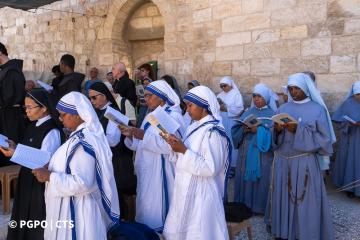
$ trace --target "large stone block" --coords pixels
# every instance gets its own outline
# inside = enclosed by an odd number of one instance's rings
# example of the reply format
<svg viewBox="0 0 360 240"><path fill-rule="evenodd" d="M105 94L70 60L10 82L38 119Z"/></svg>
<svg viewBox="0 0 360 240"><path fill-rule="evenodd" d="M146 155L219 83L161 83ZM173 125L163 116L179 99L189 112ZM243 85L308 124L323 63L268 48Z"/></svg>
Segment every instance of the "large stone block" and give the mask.
<svg viewBox="0 0 360 240"><path fill-rule="evenodd" d="M301 7L288 8L274 11L271 16L271 24L273 27L278 26L289 26L300 25L306 23L326 21L327 15L327 11L326 4L310 4L305 6Z"/></svg>
<svg viewBox="0 0 360 240"><path fill-rule="evenodd" d="M213 18L216 19L221 19L229 17L236 16L240 15L242 10L241 5L241 1L237 1L239 2L225 3L221 4L213 7Z"/></svg>
<svg viewBox="0 0 360 240"><path fill-rule="evenodd" d="M296 6L297 0L264 0L264 9L271 10L283 9L288 8L294 8Z"/></svg>
<svg viewBox="0 0 360 240"><path fill-rule="evenodd" d="M168 60L184 59L185 53L185 49L182 47L176 44L167 44L163 47L165 47L165 59Z"/></svg>
<svg viewBox="0 0 360 240"><path fill-rule="evenodd" d="M278 29L274 29L270 30L254 30L252 33L252 41L256 43L262 43L278 41L280 37L280 30Z"/></svg>
<svg viewBox="0 0 360 240"><path fill-rule="evenodd" d="M214 76L218 76L231 75L231 71L232 66L231 62L221 62L217 61L213 63L212 68L212 72Z"/></svg>
<svg viewBox="0 0 360 240"><path fill-rule="evenodd" d="M267 58L271 57L271 44L269 43L262 43L260 44L246 44L244 47L244 59L261 58Z"/></svg>
<svg viewBox="0 0 360 240"><path fill-rule="evenodd" d="M317 78L318 86L321 92L341 93L348 92L354 82L358 80L360 78L360 74L358 73L344 73L342 74L321 74L317 75Z"/></svg>
<svg viewBox="0 0 360 240"><path fill-rule="evenodd" d="M155 6L149 6L146 8L147 16L154 17L152 16L157 16L159 15L158 8Z"/></svg>
<svg viewBox="0 0 360 240"><path fill-rule="evenodd" d="M276 58L263 58L261 59L251 59L251 74L254 75L266 75L264 76L268 75L279 74L280 72L280 59Z"/></svg>
<svg viewBox="0 0 360 240"><path fill-rule="evenodd" d="M150 17L145 17L143 18L137 18L131 19L130 23L130 27L137 29L152 28L153 26L152 22L152 18Z"/></svg>
<svg viewBox="0 0 360 240"><path fill-rule="evenodd" d="M188 60L181 60L177 62L177 73L180 74L191 74L192 72L193 67L193 63L191 59L186 59Z"/></svg>
<svg viewBox="0 0 360 240"><path fill-rule="evenodd" d="M346 36L336 37L332 39L332 54L336 55L340 55L353 54L360 51L360 35L355 35L351 36Z"/></svg>
<svg viewBox="0 0 360 240"><path fill-rule="evenodd" d="M90 29L86 31L86 38L87 42L92 42L96 40L96 34L94 29Z"/></svg>
<svg viewBox="0 0 360 240"><path fill-rule="evenodd" d="M281 59L281 66L280 70L281 74L285 74L287 75L292 74L297 72L310 71L314 72L315 73L328 73L329 71L329 57L327 56L317 56L313 57L303 57L287 58Z"/></svg>
<svg viewBox="0 0 360 240"><path fill-rule="evenodd" d="M98 61L100 66L101 65L112 65L114 63L113 58L113 54L111 53L107 54L99 54Z"/></svg>
<svg viewBox="0 0 360 240"><path fill-rule="evenodd" d="M251 32L241 32L239 33L234 33L224 34L217 38L216 41L216 46L219 47L236 45L240 45L246 43L250 43L251 41Z"/></svg>
<svg viewBox="0 0 360 240"><path fill-rule="evenodd" d="M360 19L351 19L345 22L344 31L345 34L359 34L360 32Z"/></svg>
<svg viewBox="0 0 360 240"><path fill-rule="evenodd" d="M216 48L216 61L233 60L238 60L243 58L243 46L231 46L227 47L222 47Z"/></svg>
<svg viewBox="0 0 360 240"><path fill-rule="evenodd" d="M356 70L356 55L343 55L341 56L331 56L330 61L330 72L333 73L340 73L355 72Z"/></svg>
<svg viewBox="0 0 360 240"><path fill-rule="evenodd" d="M191 9L193 10L197 10L207 8L210 6L210 0L195 0L191 1ZM187 8L189 8L188 5Z"/></svg>
<svg viewBox="0 0 360 240"><path fill-rule="evenodd" d="M245 75L249 75L250 73L251 68L250 67L250 60L239 60L241 61L236 61L232 62L232 75L236 75L238 76Z"/></svg>
<svg viewBox="0 0 360 240"><path fill-rule="evenodd" d="M203 56L204 62L211 63L215 61L215 53L213 52L205 52L207 53L203 53Z"/></svg>
<svg viewBox="0 0 360 240"><path fill-rule="evenodd" d="M237 16L224 19L222 23L222 31L225 32L237 32L250 30L257 29L266 28L270 27L270 18L268 14L264 13L265 14L254 14L242 16Z"/></svg>
<svg viewBox="0 0 360 240"><path fill-rule="evenodd" d="M329 2L328 11L328 15L331 17L343 17L360 16L360 1L358 0L332 0Z"/></svg>
<svg viewBox="0 0 360 240"><path fill-rule="evenodd" d="M212 10L211 8L207 8L205 9L197 10L193 12L193 21L194 23L198 23L203 22L210 21L212 17Z"/></svg>
<svg viewBox="0 0 360 240"><path fill-rule="evenodd" d="M264 6L263 5L263 1L265 0L242 0L242 9L243 13L248 14L262 11Z"/></svg>
<svg viewBox="0 0 360 240"><path fill-rule="evenodd" d="M308 34L308 30L307 25L301 25L297 26L294 27L292 26L290 27L286 27L281 29L281 34L280 34L282 39L291 39L302 38L306 38Z"/></svg>
<svg viewBox="0 0 360 240"><path fill-rule="evenodd" d="M300 56L300 48L301 50L300 44L300 40L288 40L284 41L281 41L273 42L271 46L272 57L279 58L288 58Z"/></svg>
<svg viewBox="0 0 360 240"><path fill-rule="evenodd" d="M308 56L313 55L318 56L323 55L327 55L331 54L331 38L319 38L315 39L310 39L302 41L301 48L302 46L301 52L302 56Z"/></svg>

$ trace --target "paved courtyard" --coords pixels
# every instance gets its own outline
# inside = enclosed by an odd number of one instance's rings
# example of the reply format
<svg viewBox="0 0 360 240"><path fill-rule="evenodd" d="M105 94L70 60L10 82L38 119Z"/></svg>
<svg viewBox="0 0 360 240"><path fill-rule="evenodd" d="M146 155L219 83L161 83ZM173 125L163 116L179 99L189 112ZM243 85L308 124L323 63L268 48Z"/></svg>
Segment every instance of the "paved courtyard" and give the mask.
<svg viewBox="0 0 360 240"><path fill-rule="evenodd" d="M360 240L360 198L355 198L351 199L347 197L345 193L333 193L334 189L331 183L327 183L328 194L329 200L332 211L333 221L334 219L335 238L341 240ZM272 239L270 235L266 232L265 224L263 222L263 217L259 216L253 216L251 220L253 227L253 240L268 240ZM0 240L6 239L7 227L8 222L10 218L10 215L6 215L0 214ZM238 236L237 240L245 240L248 238L245 231Z"/></svg>

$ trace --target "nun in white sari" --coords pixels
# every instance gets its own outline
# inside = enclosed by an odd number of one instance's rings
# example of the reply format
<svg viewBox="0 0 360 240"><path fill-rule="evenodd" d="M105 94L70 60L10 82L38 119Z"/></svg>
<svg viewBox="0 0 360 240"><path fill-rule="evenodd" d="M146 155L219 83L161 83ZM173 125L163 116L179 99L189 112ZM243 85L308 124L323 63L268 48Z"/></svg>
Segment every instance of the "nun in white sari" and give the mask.
<svg viewBox="0 0 360 240"><path fill-rule="evenodd" d="M46 220L48 225L45 229L44 238L48 240L63 239L99 240L107 238L107 230L119 223L119 207L117 190L113 173L112 161L112 154L100 123L96 114L90 102L83 94L76 92L71 92L62 97L57 105L58 111L65 127L69 128L72 132L69 138L54 154L51 159L47 170L43 168L35 170L34 174L39 181L46 181L45 199L46 207Z"/></svg>
<svg viewBox="0 0 360 240"><path fill-rule="evenodd" d="M232 127L235 123L235 119L239 119L240 116L244 109L243 99L241 94L238 88L235 84L232 78L228 76L224 76L220 81L220 88L223 90L216 96L219 100L222 120L222 122L228 135L231 136L231 131ZM238 151L233 146L232 153L231 166L234 167L236 166L236 162L238 158Z"/></svg>
<svg viewBox="0 0 360 240"><path fill-rule="evenodd" d="M187 130L183 142L178 138L172 136L167 140L173 150L177 152L175 178L173 200L170 206L170 210L165 223L164 232L165 239L170 240L220 240L229 239L225 217L222 197L224 196L225 188L225 181L229 163L229 156L231 156L231 144L221 123L221 119L219 111L219 105L215 95L210 89L204 86L199 86L192 89L185 95L184 100L187 105L187 110L194 121Z"/></svg>
<svg viewBox="0 0 360 240"><path fill-rule="evenodd" d="M126 146L136 152L134 165L137 176L136 214L135 220L148 226L156 231L161 232L163 227L168 210L171 203L171 199L173 191L174 173L174 166L168 159L173 157L174 153L171 148L164 139L160 136L158 131L147 121L148 114L141 125L141 129L133 128L122 129L122 133L126 136L125 142ZM151 111L160 106L176 121L181 125L177 132L177 137L182 137L184 133L184 122L180 107L180 99L174 90L163 80L157 80L149 84L145 89L144 97L148 106Z"/></svg>

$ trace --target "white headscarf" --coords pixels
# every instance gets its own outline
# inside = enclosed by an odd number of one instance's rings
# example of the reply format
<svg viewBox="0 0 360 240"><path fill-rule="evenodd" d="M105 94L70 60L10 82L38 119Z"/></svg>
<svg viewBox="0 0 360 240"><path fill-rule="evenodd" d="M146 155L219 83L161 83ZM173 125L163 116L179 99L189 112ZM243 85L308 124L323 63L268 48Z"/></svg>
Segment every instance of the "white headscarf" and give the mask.
<svg viewBox="0 0 360 240"><path fill-rule="evenodd" d="M234 81L230 76L226 76L224 77L220 80L220 84L226 84L232 87L232 89L236 90L234 91L240 94L241 95L240 91L234 82Z"/></svg>
<svg viewBox="0 0 360 240"><path fill-rule="evenodd" d="M217 98L210 88L209 88L205 86L198 86L189 90L183 99L192 102L201 107L206 109L210 115L211 115L217 120L222 121L222 119L220 115L220 106L218 102Z"/></svg>
<svg viewBox="0 0 360 240"><path fill-rule="evenodd" d="M279 99L278 95L275 93L268 87L264 84L262 83L258 83L260 84L255 85L253 92L255 94L261 95L265 100L267 105L273 110L276 111L277 109L276 101L280 100ZM252 102L252 107L253 105L253 100Z"/></svg>
<svg viewBox="0 0 360 240"><path fill-rule="evenodd" d="M62 97L58 103L56 108L61 111L75 115L79 115L81 119L85 122L85 128L83 132L85 145L87 143L91 149L95 152L96 158L96 171L98 186L101 193L101 199L98 199L98 205L103 207L109 218L105 223L114 224L119 221L120 217L119 203L112 163L112 153L102 127L92 105L86 96L78 92L70 92Z"/></svg>
<svg viewBox="0 0 360 240"><path fill-rule="evenodd" d="M180 105L180 101L179 97L176 93L166 81L162 80L157 80L152 82L144 89L151 92L159 97L165 101L171 111L176 111L180 113L181 113Z"/></svg>
<svg viewBox="0 0 360 240"><path fill-rule="evenodd" d="M352 87L348 94L346 98L347 99L351 97L356 94L360 93L360 81L356 81L358 82L353 83Z"/></svg>
<svg viewBox="0 0 360 240"><path fill-rule="evenodd" d="M323 100L319 91L314 84L314 83L310 77L306 74L302 73L295 73L297 74L290 75L288 78L288 86L296 86L300 88L305 94L308 97L313 101L321 105L325 108L327 116L327 119L329 127L330 135L332 142L336 142L336 137L333 128L331 118L329 114L328 110Z"/></svg>

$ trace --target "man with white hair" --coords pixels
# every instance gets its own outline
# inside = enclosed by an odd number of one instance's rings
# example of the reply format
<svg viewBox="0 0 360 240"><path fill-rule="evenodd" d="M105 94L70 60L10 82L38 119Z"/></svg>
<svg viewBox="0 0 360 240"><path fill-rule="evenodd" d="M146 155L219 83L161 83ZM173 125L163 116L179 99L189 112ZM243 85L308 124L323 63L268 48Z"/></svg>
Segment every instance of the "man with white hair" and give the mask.
<svg viewBox="0 0 360 240"><path fill-rule="evenodd" d="M134 107L136 104L137 99L135 85L134 81L130 79L124 63L120 62L113 65L112 70L113 77L115 81L113 85L114 91L129 100Z"/></svg>

